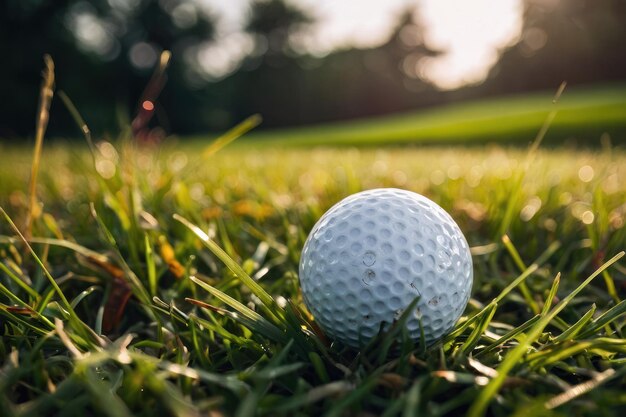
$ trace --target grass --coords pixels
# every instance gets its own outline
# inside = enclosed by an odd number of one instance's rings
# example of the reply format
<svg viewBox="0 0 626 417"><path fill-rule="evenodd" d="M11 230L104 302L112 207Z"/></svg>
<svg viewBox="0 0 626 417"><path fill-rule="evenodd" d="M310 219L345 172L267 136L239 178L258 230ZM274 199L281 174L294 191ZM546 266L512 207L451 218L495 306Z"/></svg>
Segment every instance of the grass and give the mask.
<svg viewBox="0 0 626 417"><path fill-rule="evenodd" d="M123 138L115 142L97 141L92 151L59 143L43 147L35 191L42 210L30 210L34 194L27 191L32 157L30 149L2 145L0 175L0 416L78 415L126 416L319 415L397 416L622 415L626 409L626 339L625 266L622 258L626 240L626 151L619 146L527 150L490 144L482 147L278 147L255 141L221 149L258 121L254 119L205 147L168 142L159 146L140 146ZM448 336L429 347L404 339L401 322L359 352L328 340L305 309L299 290L297 274L300 251L309 230L324 211L343 196L372 187L400 187L420 192L439 203L458 221L472 248L475 277L472 298L462 318Z"/></svg>
<svg viewBox="0 0 626 417"><path fill-rule="evenodd" d="M275 146L294 145L304 146L323 145L375 146L394 144L464 144L468 145L494 142L526 144L533 138L537 130L552 108L552 92L546 92L447 105L432 109L398 115L335 123L310 127L278 130L251 134L249 138L262 140ZM598 144L598 140L603 133L610 135L615 142L624 144L626 136L626 85L610 85L605 87L571 88L559 101L559 111L546 136L546 143L560 144L567 140L574 140L581 144Z"/></svg>

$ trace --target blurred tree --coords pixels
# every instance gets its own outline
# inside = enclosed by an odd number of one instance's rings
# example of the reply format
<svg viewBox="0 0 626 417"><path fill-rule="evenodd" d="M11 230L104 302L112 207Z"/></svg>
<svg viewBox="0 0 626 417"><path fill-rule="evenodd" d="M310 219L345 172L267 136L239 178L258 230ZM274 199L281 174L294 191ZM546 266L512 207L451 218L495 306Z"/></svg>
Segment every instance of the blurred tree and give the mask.
<svg viewBox="0 0 626 417"><path fill-rule="evenodd" d="M263 114L265 127L286 126L359 117L393 112L433 103L437 95L434 89L419 77L418 66L421 59L438 55L438 51L431 50L424 44L419 16L414 8L409 8L401 14L387 42L376 48L339 50L321 58L295 52L291 41L306 32L314 22L304 11L292 8L282 0L255 1L246 27L257 39L257 52L247 60L243 70L220 84L228 84L234 89L238 87L244 89L235 108L235 119L257 112ZM206 88L211 91L221 88L217 85Z"/></svg>
<svg viewBox="0 0 626 417"><path fill-rule="evenodd" d="M232 91L235 90L241 93L236 97L237 103L230 109L235 119L241 119L253 113L262 113L264 120L264 126L274 126L302 122L301 107L298 102L304 98L304 86L306 82L301 65L302 55L298 54L292 44L292 39L307 30L314 20L307 12L284 0L254 0L251 4L250 10L244 30L255 39L255 51L243 61L243 70L226 81ZM215 90L210 85L207 90Z"/></svg>
<svg viewBox="0 0 626 417"><path fill-rule="evenodd" d="M0 96L13 99L0 101L0 136L28 135L32 129L39 84L39 74L43 53L50 53L56 62L58 87L65 90L87 117L87 121L97 132L117 126L116 119L131 117L152 70L162 50L170 49L174 56L170 70L168 93L162 97L174 130L183 130L199 116L193 112L194 97L187 86L197 78L195 57L199 48L214 36L213 18L194 2L179 0L61 0L51 1L29 0L5 0L0 7L0 55L8 58L0 68L2 79L13 81L0 84ZM65 112L58 112L58 102L54 107L49 130L53 132L68 132L71 122ZM182 110L177 104L181 92L188 107ZM167 126L169 122L161 115L160 124ZM157 105L156 114L165 115ZM28 114L24 109L34 109ZM115 103L121 106L115 111Z"/></svg>
<svg viewBox="0 0 626 417"><path fill-rule="evenodd" d="M255 36L257 44L257 48L263 56L267 56L271 59L275 59L275 57L280 57L297 54L290 43L290 39L296 34L304 30L315 21L313 18L303 10L281 0L256 0L252 3L248 21L245 28L247 32Z"/></svg>
<svg viewBox="0 0 626 417"><path fill-rule="evenodd" d="M626 80L626 53L624 53L624 42L626 38L626 0L570 0L566 1L550 0L526 0L523 32L518 44L504 51L498 63L491 72L489 80L481 88L481 92L488 93L514 92L548 88L555 88L563 81L567 81L570 85L602 81Z"/></svg>
<svg viewBox="0 0 626 417"><path fill-rule="evenodd" d="M0 4L0 80L0 137L25 137L33 132L43 53L50 53L56 62L58 88L66 90L96 134L128 123L138 107L140 98L161 51L168 48L173 53L166 86L154 108L155 124L175 133L191 133L222 129L256 112L264 116L264 128L369 116L412 109L417 107L491 95L541 89L553 89L563 80L576 84L626 79L626 54L622 53L626 30L626 0L527 0L523 33L518 44L502 52L501 59L485 83L451 92L439 92L419 76L423 61L439 54L423 43L419 14L412 8L398 16L398 24L386 43L376 48L337 50L323 57L312 56L303 52L298 43L311 34L315 20L292 0L252 0L242 36L255 46L237 73L213 83L204 69L213 62L215 32L214 17L200 6L200 0L2 0ZM53 103L49 130L51 134L76 134L76 127L57 99Z"/></svg>
<svg viewBox="0 0 626 417"><path fill-rule="evenodd" d="M315 68L306 71L310 88L307 95L310 99L304 98L306 108L303 113L308 115L309 121L334 120L390 113L432 104L437 93L432 86L420 78L418 68L422 59L437 56L441 52L430 49L423 41L423 29L417 11L412 7L400 14L397 25L386 42L382 46L366 49L351 49L335 52L329 55Z"/></svg>

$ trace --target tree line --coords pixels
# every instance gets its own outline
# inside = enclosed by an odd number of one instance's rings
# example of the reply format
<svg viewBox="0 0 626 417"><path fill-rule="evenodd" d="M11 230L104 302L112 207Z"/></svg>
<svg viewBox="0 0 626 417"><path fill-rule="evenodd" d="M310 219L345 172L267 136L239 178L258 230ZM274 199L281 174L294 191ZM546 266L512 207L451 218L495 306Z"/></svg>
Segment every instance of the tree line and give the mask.
<svg viewBox="0 0 626 417"><path fill-rule="evenodd" d="M5 0L0 8L0 56L4 57L0 70L0 138L13 139L32 136L43 54L49 53L56 61L57 87L68 93L95 133L115 133L120 127L128 124L135 113L160 51L171 50L172 56L165 86L155 103L153 123L167 133L190 134L222 130L252 114L259 113L264 117L263 127L281 127L376 115L486 96L556 88L563 80L571 84L626 81L626 56L623 45L626 34L626 2L618 0L525 1L524 28L519 42L501 53L499 61L484 83L448 92L440 91L411 71L419 60L440 54L422 42L419 10L409 9L401 16L391 37L382 45L374 48L337 50L322 58L301 53L291 41L314 21L306 12L283 0L257 0L252 3L244 29L254 41L254 47L234 74L216 81L206 80L193 61L194 52L215 39L217 23L214 16L183 0L60 0L44 2L37 0ZM51 109L50 134L76 136L76 126L68 113L57 100ZM413 34L413 41L407 42L407 33Z"/></svg>

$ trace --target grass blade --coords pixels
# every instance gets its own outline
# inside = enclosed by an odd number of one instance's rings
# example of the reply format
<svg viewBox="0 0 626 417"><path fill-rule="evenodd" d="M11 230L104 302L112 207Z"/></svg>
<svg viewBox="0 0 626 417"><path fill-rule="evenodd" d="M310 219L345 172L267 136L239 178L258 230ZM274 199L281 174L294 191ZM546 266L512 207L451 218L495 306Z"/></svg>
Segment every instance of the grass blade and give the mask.
<svg viewBox="0 0 626 417"><path fill-rule="evenodd" d="M189 298L186 298L186 301L199 307L225 316L236 322L240 323L254 333L259 334L273 341L281 343L285 342L285 337L278 331L272 327L271 323L261 320L255 320L251 318L223 308L213 306L202 301Z"/></svg>
<svg viewBox="0 0 626 417"><path fill-rule="evenodd" d="M336 402L327 414L327 417L338 417L346 415L345 410L364 397L370 394L373 389L377 385L379 376L383 373L383 368L379 368L373 373L360 385L340 400Z"/></svg>
<svg viewBox="0 0 626 417"><path fill-rule="evenodd" d="M593 350L602 350L609 351L613 353L626 353L626 340L613 338L596 338L591 340L575 341L554 345L528 355L527 359L530 365L534 367L545 367L565 359L577 356L583 353L587 354L591 354ZM602 353L600 356L604 356Z"/></svg>
<svg viewBox="0 0 626 417"><path fill-rule="evenodd" d="M6 220L10 225L15 232L20 238L24 243L36 262L40 267L44 273L49 282L61 300L65 309L66 309L70 312L72 316L77 317L70 303L58 285L56 281L51 275L43 263L32 248L28 242L25 237L19 230L15 224L9 216L1 206L0 211Z"/></svg>
<svg viewBox="0 0 626 417"><path fill-rule="evenodd" d="M254 323L253 329L256 328L262 331L264 335L269 336L272 340L279 341L285 341L285 336L282 330L270 322L262 316L248 307L226 294L202 281L195 277L190 277L191 280L209 293L234 309L245 318L249 320L248 325ZM188 301L195 302L196 300L187 299ZM206 306L202 306L206 308L211 308Z"/></svg>
<svg viewBox="0 0 626 417"><path fill-rule="evenodd" d="M542 316L536 315L521 325L511 330L503 335L498 339L491 344L486 347L473 357L478 358L488 353L512 339L518 337L529 328L535 324Z"/></svg>
<svg viewBox="0 0 626 417"><path fill-rule="evenodd" d="M402 416L405 417L417 417L420 415L419 408L421 393L424 379L420 379L416 380L406 394L405 399L405 404Z"/></svg>
<svg viewBox="0 0 626 417"><path fill-rule="evenodd" d="M42 152L44 135L49 121L49 112L54 90L55 77L54 70L54 63L51 57L47 53L44 57L45 67L43 73L43 80L40 92L36 124L35 146L31 168L31 174L29 184L29 208L26 221L25 236L29 238L32 236L32 226L34 218L39 215L40 206L37 200L36 187Z"/></svg>
<svg viewBox="0 0 626 417"><path fill-rule="evenodd" d="M501 239L505 247L508 251L510 255L513 259L516 265L519 269L521 273L527 268L517 250L511 241L508 235L504 234ZM521 292L524 298L533 312L535 314L539 314L539 307L533 298L527 285L524 281L519 286Z"/></svg>
<svg viewBox="0 0 626 417"><path fill-rule="evenodd" d="M491 303L465 321L459 324L443 339L443 343L445 344L453 340L478 320L486 314L487 314L491 307L490 307L492 303L498 304L503 299L516 287L538 269L538 264L532 264L514 280L498 294Z"/></svg>
<svg viewBox="0 0 626 417"><path fill-rule="evenodd" d="M589 322L595 313L596 309L596 305L594 303L591 308L573 325L565 331L555 338L554 342L557 343L566 341L571 339L575 339L578 334Z"/></svg>
<svg viewBox="0 0 626 417"><path fill-rule="evenodd" d="M557 114L558 110L555 106L547 115L540 129L532 143L527 154L524 162L523 169L519 170L513 181L513 185L509 193L511 197L507 201L504 215L498 233L499 237L506 234L512 222L519 199L522 194L522 187L526 172L527 172L536 155L537 151L554 119ZM557 104L567 84L564 81L559 87L553 98L553 104Z"/></svg>
<svg viewBox="0 0 626 417"><path fill-rule="evenodd" d="M488 307L485 313L477 324L475 328L470 335L464 344L463 343L462 352L467 356L474 348L479 341L485 331L489 325L496 311L498 305L495 301L486 306Z"/></svg>
<svg viewBox="0 0 626 417"><path fill-rule="evenodd" d="M481 391L469 410L468 417L480 417L484 415L491 400L496 394L501 387L508 374L518 362L526 352L528 348L539 336L547 325L566 307L568 303L594 279L605 270L624 256L623 250L608 261L592 274L582 283L547 314L544 316L534 325L520 344L508 353L506 357L498 368L498 376L492 379L485 388Z"/></svg>
<svg viewBox="0 0 626 417"><path fill-rule="evenodd" d="M249 117L216 139L208 146L204 150L202 154L203 159L209 158L226 146L249 131L255 128L261 123L262 119L260 115L256 114Z"/></svg>
<svg viewBox="0 0 626 417"><path fill-rule="evenodd" d="M272 410L279 413L283 413L298 409L301 409L329 397L337 397L348 393L354 388L352 384L346 381L336 381L315 387L303 394L295 395L280 402L281 403Z"/></svg>
<svg viewBox="0 0 626 417"><path fill-rule="evenodd" d="M227 267L233 273L256 295L267 308L275 323L279 323L284 322L284 311L266 291L244 271L242 267L239 265L203 231L183 217L174 213L173 218L180 222L196 235L210 251L222 261ZM278 316L274 315L273 312L277 312Z"/></svg>
<svg viewBox="0 0 626 417"><path fill-rule="evenodd" d="M142 302L146 306L151 306L151 298L148 292L139 279L129 266L120 252L115 239L112 233L97 213L92 202L90 207L93 218L95 219L99 228L110 247L115 253L117 261L124 271L125 273L125 277L130 281L135 294Z"/></svg>
<svg viewBox="0 0 626 417"><path fill-rule="evenodd" d="M613 307L597 318L591 321L589 325L589 328L580 334L580 338L585 338L590 336L597 332L601 329L615 320L626 313L626 300L623 300L618 304Z"/></svg>
<svg viewBox="0 0 626 417"><path fill-rule="evenodd" d="M27 293L35 300L39 299L40 295L32 288L28 285L14 273L2 262L0 262L0 270L6 274L11 280L23 290Z"/></svg>
<svg viewBox="0 0 626 417"><path fill-rule="evenodd" d="M540 316L545 316L551 308L553 301L556 296L557 291L560 283L560 274L557 274L557 275L554 280L549 293L547 297L541 312Z"/></svg>
<svg viewBox="0 0 626 417"><path fill-rule="evenodd" d="M622 376L626 373L626 367L623 367L617 371L613 369L608 369L597 375L591 380L572 387L567 391L552 398L545 403L545 408L549 410L559 407L576 398L587 393L612 379Z"/></svg>
<svg viewBox="0 0 626 417"><path fill-rule="evenodd" d="M148 283L149 293L152 297L156 296L157 292L157 278L155 261L153 253L153 250L148 234L144 234L145 252L144 254L146 262L147 276Z"/></svg>
<svg viewBox="0 0 626 417"><path fill-rule="evenodd" d="M59 96L65 105L74 120L79 127L84 136L89 148L95 165L96 151L95 145L93 143L92 139L91 132L87 124L82 117L76 107L64 91L59 91Z"/></svg>

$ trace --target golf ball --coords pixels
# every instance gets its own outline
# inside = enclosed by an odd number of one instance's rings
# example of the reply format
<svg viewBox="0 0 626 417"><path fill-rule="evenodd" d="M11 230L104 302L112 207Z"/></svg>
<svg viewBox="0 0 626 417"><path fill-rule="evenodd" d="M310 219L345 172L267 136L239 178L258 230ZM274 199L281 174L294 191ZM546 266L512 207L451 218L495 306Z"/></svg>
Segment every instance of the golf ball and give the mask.
<svg viewBox="0 0 626 417"><path fill-rule="evenodd" d="M449 332L464 310L470 297L473 275L472 260L467 242L459 227L445 210L424 196L405 190L387 188L369 190L352 195L339 202L321 217L310 233L303 248L299 268L299 277L304 301L317 322L329 337L357 349L370 341L380 330L388 328L409 306L417 297L418 302L406 321L407 332L412 340L419 341L422 328L426 344L430 344Z"/></svg>

